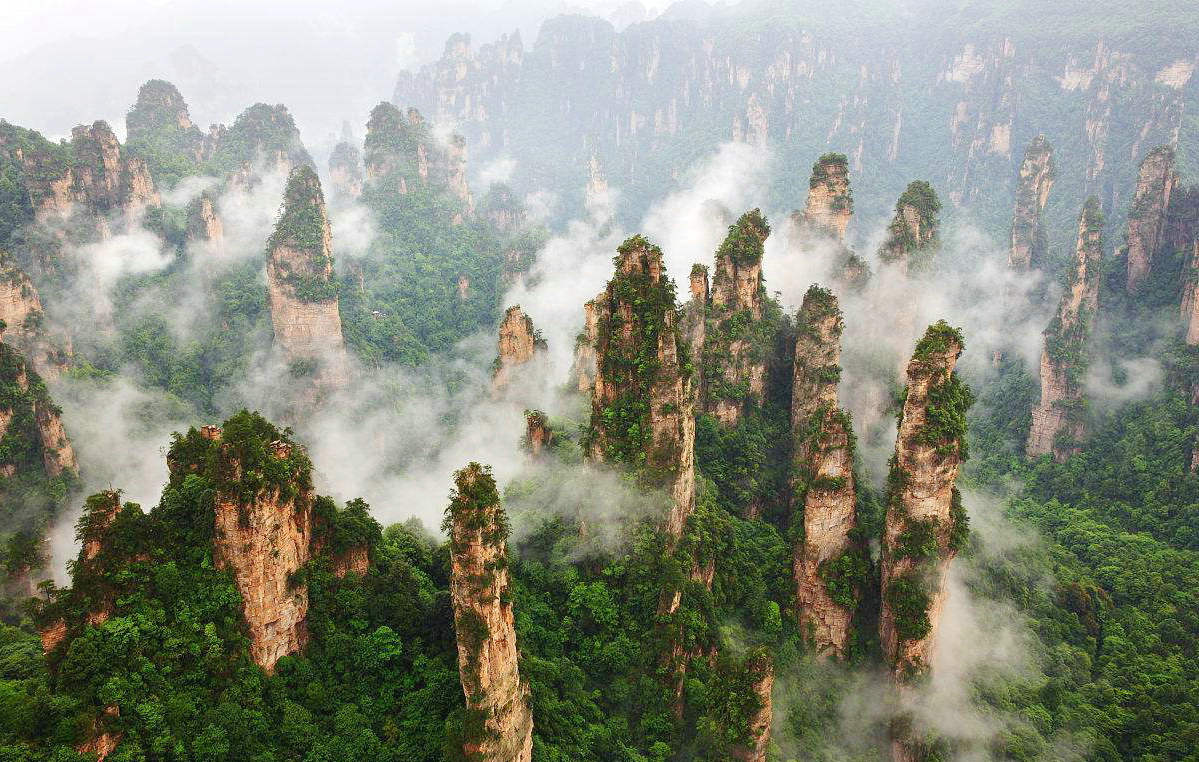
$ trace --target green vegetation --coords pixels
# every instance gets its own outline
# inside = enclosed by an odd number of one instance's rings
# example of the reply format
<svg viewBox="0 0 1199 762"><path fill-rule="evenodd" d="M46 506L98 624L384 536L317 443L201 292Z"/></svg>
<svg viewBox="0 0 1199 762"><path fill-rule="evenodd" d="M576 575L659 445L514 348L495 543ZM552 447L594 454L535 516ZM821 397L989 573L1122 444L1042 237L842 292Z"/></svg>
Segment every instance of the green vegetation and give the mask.
<svg viewBox="0 0 1199 762"><path fill-rule="evenodd" d="M862 591L871 577L871 562L867 553L860 548L852 548L836 558L822 563L819 568L820 577L824 581L829 598L839 606L852 610L857 606Z"/></svg>
<svg viewBox="0 0 1199 762"><path fill-rule="evenodd" d="M126 117L127 142L125 146L128 155L144 159L157 186L170 187L184 177L199 173L204 137L198 128L188 121L184 127L181 117L187 118L187 105L174 85L163 80L154 79L146 82L139 90L137 101Z"/></svg>
<svg viewBox="0 0 1199 762"><path fill-rule="evenodd" d="M293 118L284 105L280 104L273 106L258 102L240 113L232 126L226 130L219 141L213 154L203 166L204 171L221 176L237 171L245 163L263 159L273 162L276 156L284 158L293 168L302 165L312 165L312 159L304 148Z"/></svg>
<svg viewBox="0 0 1199 762"><path fill-rule="evenodd" d="M886 602L894 617L895 630L899 641L921 640L931 632L931 623L928 616L928 609L931 603L931 598L925 581L921 579L919 571L912 570L891 580L885 592Z"/></svg>
<svg viewBox="0 0 1199 762"><path fill-rule="evenodd" d="M717 262L726 257L737 267L743 267L755 265L761 261L764 241L771 231L769 226L759 209L755 208L743 214L729 229L728 234L716 252Z"/></svg>
<svg viewBox="0 0 1199 762"><path fill-rule="evenodd" d="M665 331L675 342L679 365L677 372L684 377L691 375L689 352L676 328L680 320L673 281L665 273L655 280L650 273L651 262L661 263L661 249L638 234L622 242L614 259L616 271L608 285L607 298L611 302L600 321L598 354L601 360L598 370L608 387L615 390L615 397L602 408L598 407L592 412L591 431L600 435L605 460L624 463L639 468L647 479L656 483L662 481L676 466L667 442L655 442L651 421L651 403L658 381L670 382L661 374L674 371L663 367L658 345ZM622 322L620 307L629 308L630 320L627 326ZM626 271L622 265L627 257L634 264ZM631 333L626 341L621 335L626 329Z"/></svg>
<svg viewBox="0 0 1199 762"><path fill-rule="evenodd" d="M304 261L297 263L287 258L275 257L275 265L283 276L283 281L293 288L298 299L310 303L334 300L338 292L338 285L330 276L333 263L331 253L326 247L327 220L324 199L319 179L314 169L307 165L299 165L290 173L276 226L267 243L267 256L272 257L276 248L283 247L298 252Z"/></svg>
<svg viewBox="0 0 1199 762"><path fill-rule="evenodd" d="M44 193L49 183L62 177L73 164L72 145L64 140L57 144L51 142L35 131L17 126L0 119L0 249L6 248L11 238L33 220L35 202L41 199L31 197L31 190Z"/></svg>
<svg viewBox="0 0 1199 762"><path fill-rule="evenodd" d="M14 759L74 759L71 747L88 737L95 717L104 730L123 734L115 759L199 758L236 760L321 759L442 760L446 717L462 704L447 594L447 556L417 525L394 526L381 533L359 501L339 511L327 498L318 502L318 510L348 543L370 538L372 565L368 575L334 576L328 555L317 557L303 572L309 592L309 650L282 660L271 677L250 663L241 623L240 598L229 573L213 568L211 541L216 470L191 468L215 457L191 432L177 437L169 453L173 474L157 507L145 514L133 503L121 507L110 527L101 533L101 551L94 562L75 564L73 589L58 591L38 615L43 622L62 616L70 623L67 638L51 655L47 672L36 638L14 628L0 629L0 690L6 710L0 714L0 749ZM283 434L250 413L225 422L223 439L249 458ZM95 511L107 510L115 495L91 498L80 529L84 531ZM110 612L103 624L85 625L83 616L98 609ZM119 717L103 714L109 704L122 708Z"/></svg>
<svg viewBox="0 0 1199 762"><path fill-rule="evenodd" d="M880 258L885 262L894 262L906 259L910 269L917 270L929 267L939 246L939 213L942 207L936 193L928 182L920 180L911 182L900 196L895 207L895 215L888 227L888 236L880 252ZM909 219L908 210L912 210L916 219Z"/></svg>
<svg viewBox="0 0 1199 762"><path fill-rule="evenodd" d="M38 410L56 414L61 412L53 403L42 380L20 354L5 344L0 344L0 420L4 425L0 427L0 527L0 561L6 578L18 582L29 570L41 568L44 554L40 546L40 538L63 509L69 492L75 483L76 475L68 470L53 477L44 466L44 450L37 418ZM7 619L10 612L0 609L0 616Z"/></svg>

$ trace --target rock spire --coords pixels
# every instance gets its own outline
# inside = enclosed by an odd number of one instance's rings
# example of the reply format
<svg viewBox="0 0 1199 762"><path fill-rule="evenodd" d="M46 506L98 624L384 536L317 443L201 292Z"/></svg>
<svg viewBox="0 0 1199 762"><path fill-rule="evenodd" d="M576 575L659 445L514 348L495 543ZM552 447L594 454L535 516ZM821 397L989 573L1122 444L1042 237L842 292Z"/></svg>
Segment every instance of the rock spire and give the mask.
<svg viewBox="0 0 1199 762"><path fill-rule="evenodd" d="M451 563L451 595L457 641L459 672L468 710L464 725L463 748L467 758L479 762L531 762L533 720L529 705L529 686L521 679L507 563L507 521L490 468L472 462L455 474L455 486L442 528L450 535Z"/></svg>

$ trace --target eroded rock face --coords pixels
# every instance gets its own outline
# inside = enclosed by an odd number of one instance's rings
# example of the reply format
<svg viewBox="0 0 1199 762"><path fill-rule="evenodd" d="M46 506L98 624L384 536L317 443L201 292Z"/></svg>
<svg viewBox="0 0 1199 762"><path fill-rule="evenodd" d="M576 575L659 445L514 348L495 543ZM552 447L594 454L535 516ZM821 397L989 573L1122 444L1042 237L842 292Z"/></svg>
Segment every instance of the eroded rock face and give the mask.
<svg viewBox="0 0 1199 762"><path fill-rule="evenodd" d="M0 125L0 149L20 170L21 179L36 221L43 222L67 220L78 214L90 217L96 233L102 237L109 234L110 222L122 214L126 222L134 219L146 208L160 205L160 200L145 164L140 158L124 156L115 135L106 122L97 121L90 125L80 125L73 129L69 147L50 143L33 131L25 131L7 124Z"/></svg>
<svg viewBox="0 0 1199 762"><path fill-rule="evenodd" d="M533 322L523 311L518 304L508 308L499 329L498 356L495 362L492 383L494 391L504 390L510 382L514 369L532 361L536 352L546 350L546 344L534 327Z"/></svg>
<svg viewBox="0 0 1199 762"><path fill-rule="evenodd" d="M526 211L520 201L509 186L497 183L493 183L484 199L481 209L483 216L498 230L502 232L510 232L522 226L526 219ZM505 272L509 273L517 271L506 262Z"/></svg>
<svg viewBox="0 0 1199 762"><path fill-rule="evenodd" d="M599 339L599 327L601 320L607 320L607 307L606 292L601 292L596 298L584 304L584 328L576 339L574 358L571 373L579 392L591 396L594 387L597 364L596 349Z"/></svg>
<svg viewBox="0 0 1199 762"><path fill-rule="evenodd" d="M446 180L452 194L463 203L468 214L473 213L474 203L467 179L467 151L465 139L459 135L452 135L449 141L446 157L447 166L446 171Z"/></svg>
<svg viewBox="0 0 1199 762"><path fill-rule="evenodd" d="M1042 214L1046 205L1055 177L1052 149L1044 135L1038 135L1027 148L1020 166L1015 197L1008 263L1011 269L1023 272L1043 264L1047 251L1047 243Z"/></svg>
<svg viewBox="0 0 1199 762"><path fill-rule="evenodd" d="M242 600L242 611L250 638L250 656L266 673L272 673L279 658L303 650L307 642L308 591L305 585L291 585L290 578L311 558L313 492L310 479L300 479L292 483L269 485L250 495L237 492L244 471L237 452L226 443L221 443L219 451L221 473L226 476L226 488L219 490L215 500L213 558L217 569L230 569ZM270 443L268 457L286 461L293 457L293 446L282 441Z"/></svg>
<svg viewBox="0 0 1199 762"><path fill-rule="evenodd" d="M762 319L766 295L761 276L761 261L764 241L771 231L758 209L742 215L730 228L728 235L717 252L708 312L713 330L705 332L703 348L704 409L724 425L731 426L739 422L745 403L762 399L765 390L766 368L764 353L755 351L761 339L753 330ZM733 331L734 323L749 323L749 331Z"/></svg>
<svg viewBox="0 0 1199 762"><path fill-rule="evenodd" d="M65 640L68 631L65 619L57 619L48 626L44 627L39 633L42 649L44 654L49 654L56 650L61 643Z"/></svg>
<svg viewBox="0 0 1199 762"><path fill-rule="evenodd" d="M116 518L121 509L120 492L115 490L109 490L90 498L87 505L87 519L81 534L82 545L81 557L84 562L91 562L101 553L105 534Z"/></svg>
<svg viewBox="0 0 1199 762"><path fill-rule="evenodd" d="M101 719L92 722L86 739L75 748L80 755L94 755L97 762L104 760L116 749L123 737L124 733L103 730L103 725ZM104 713L105 717L120 717L119 707L114 705L106 708Z"/></svg>
<svg viewBox="0 0 1199 762"><path fill-rule="evenodd" d="M72 131L72 147L74 158L72 169L73 193L76 201L84 204L94 213L100 215L121 211L128 216L135 216L148 207L158 207L161 202L144 160L134 157L123 158L119 142L106 121L98 121L89 126L77 126Z"/></svg>
<svg viewBox="0 0 1199 762"><path fill-rule="evenodd" d="M594 214L603 212L606 208L610 201L609 186L598 157L592 153L587 163L588 181L585 188L585 209Z"/></svg>
<svg viewBox="0 0 1199 762"><path fill-rule="evenodd" d="M694 264L689 279L689 287L691 298L682 308L682 318L680 323L682 334L689 348L690 356L694 358L701 358L701 362L694 363L696 374L695 385L698 399L704 399L704 389L702 371L702 356L706 334L706 325L709 302L709 272L707 267L701 264Z"/></svg>
<svg viewBox="0 0 1199 762"><path fill-rule="evenodd" d="M74 155L73 177L77 193L92 204L98 211L108 211L118 206L122 167L119 142L107 123L98 120L90 126L80 125L72 129L72 144Z"/></svg>
<svg viewBox="0 0 1199 762"><path fill-rule="evenodd" d="M880 643L894 674L900 681L931 668L931 658L946 592L945 571L965 538L966 520L954 485L964 456L964 414L974 398L953 371L964 345L959 332L942 322L930 327L919 343L907 369L907 386L890 473L882 559L882 609L880 617Z"/></svg>
<svg viewBox="0 0 1199 762"><path fill-rule="evenodd" d="M451 594L457 639L459 670L468 712L463 748L468 759L484 762L531 762L533 720L529 705L529 687L521 678L506 556L507 523L490 469L473 462L455 474L456 484L447 513L446 527L450 533L451 555Z"/></svg>
<svg viewBox="0 0 1199 762"><path fill-rule="evenodd" d="M45 470L49 477L54 478L66 471L77 472L78 464L72 446L65 432L58 410L47 400L39 400L35 405L35 414L39 436L42 447Z"/></svg>
<svg viewBox="0 0 1199 762"><path fill-rule="evenodd" d="M474 203L466 176L467 153L465 139L453 134L443 148L437 144L428 125L417 109L409 108L406 115L390 103L384 102L373 108L367 127L364 155L367 181L403 195L416 187L427 186L444 191L461 204L458 210L452 219L456 225L473 213Z"/></svg>
<svg viewBox="0 0 1199 762"><path fill-rule="evenodd" d="M922 270L929 265L939 245L939 214L941 204L933 188L926 181L913 181L899 198L895 208L895 214L887 229L887 236L879 252L881 262L897 266L904 273Z"/></svg>
<svg viewBox="0 0 1199 762"><path fill-rule="evenodd" d="M596 461L644 462L646 473L670 495L671 505L663 527L672 542L678 539L694 506L695 475L694 464L694 390L691 375L685 367L685 347L678 324L679 318L671 282L665 270L660 249L641 236L634 236L620 245L617 270L603 295L597 299L596 316L602 316L597 325L596 372L592 398L591 438L588 453ZM636 373L639 361L643 367L657 367L652 372ZM635 422L636 436L628 433Z"/></svg>
<svg viewBox="0 0 1199 762"><path fill-rule="evenodd" d="M848 162L844 154L829 153L823 156L813 165L807 200L803 214L803 223L811 229L828 233L842 243L853 212L853 201L849 183Z"/></svg>
<svg viewBox="0 0 1199 762"><path fill-rule="evenodd" d="M1175 157L1173 149L1168 146L1160 146L1149 153L1141 163L1136 188L1128 218L1127 269L1127 290L1132 293L1149 273L1153 259L1161 243L1171 196L1178 179L1174 169Z"/></svg>
<svg viewBox="0 0 1199 762"><path fill-rule="evenodd" d="M343 578L352 573L359 576L364 576L368 572L370 561L369 548L362 546L356 546L334 556L332 560L332 572L339 578Z"/></svg>
<svg viewBox="0 0 1199 762"><path fill-rule="evenodd" d="M838 408L837 386L840 374L840 339L843 323L836 299L829 291L813 285L806 294L798 318L798 336L795 349L792 418L794 449L794 500L802 504L803 532L792 553L800 629L816 652L842 659L846 652L857 591L853 581L847 582L853 601L834 601L824 576L849 576L844 566L860 558L854 555L850 533L856 525L855 488L851 423L847 413Z"/></svg>
<svg viewBox="0 0 1199 762"><path fill-rule="evenodd" d="M66 367L71 353L70 339L56 336L52 339L44 329L44 314L38 292L26 273L8 261L0 253L0 319L4 326L0 331L0 340L16 349L32 364L36 372L44 378L56 379Z"/></svg>
<svg viewBox="0 0 1199 762"><path fill-rule="evenodd" d="M1045 332L1045 342L1040 363L1041 400L1032 413L1032 423L1026 448L1029 458L1053 452L1055 460L1062 461L1078 450L1078 442L1085 433L1085 419L1083 414L1082 380L1087 364L1086 353L1098 305L1101 260L1103 219L1096 199L1091 197L1080 216L1076 250L1068 281L1068 289L1062 296L1056 315Z"/></svg>
<svg viewBox="0 0 1199 762"><path fill-rule="evenodd" d="M344 347L336 286L332 279L333 269L331 232L318 177L310 167L303 164L291 172L285 194L284 207L275 231L268 243L270 248L267 269L268 298L276 344L280 347L293 375L312 377L312 388L318 393L343 387L348 379L348 361Z"/></svg>

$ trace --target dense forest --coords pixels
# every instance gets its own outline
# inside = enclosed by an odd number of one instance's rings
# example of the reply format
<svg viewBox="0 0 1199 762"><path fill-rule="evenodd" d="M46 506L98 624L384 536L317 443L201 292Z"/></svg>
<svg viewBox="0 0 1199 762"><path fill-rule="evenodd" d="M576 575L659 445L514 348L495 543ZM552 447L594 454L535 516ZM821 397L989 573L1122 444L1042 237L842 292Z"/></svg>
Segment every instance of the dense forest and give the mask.
<svg viewBox="0 0 1199 762"><path fill-rule="evenodd" d="M548 21L532 51L507 38L475 54L456 36L442 61L400 78L396 102L383 101L318 164L285 105L252 104L230 124L200 129L173 83L147 80L127 114L123 141L104 120L81 125L60 142L0 119L0 760L469 760L473 762L735 760L1199 760L1199 180L1193 176L1193 125L1170 129L1195 85L1139 87L1140 64L1100 46L1086 84L1070 93L1054 129L1008 131L1004 177L988 177L1004 152L958 153L957 117L950 153L906 145L882 176L864 170L893 131L863 122L865 151L836 130L821 138L780 127L774 106L709 101L707 127L679 128L680 114L652 115L671 92L726 92L676 75L726 42L692 40L726 11L691 18L682 7L620 32L577 16ZM651 39L664 63L634 77L616 64L579 103L611 105L599 120L563 113L530 158L528 122L556 99L564 59L591 77L603 42L633 53ZM978 81L1017 67L1004 47L958 61L979 135L1043 96L1039 72L991 88L1028 97L976 114ZM747 155L776 152L748 203L674 167L706 162L711 144L741 181ZM1142 137L1105 157L1093 134L1057 139L1117 91L1123 93L1107 130ZM479 180L474 151L519 156L511 184ZM648 109L654 136L606 132L623 108ZM840 76L840 61L793 94L836 110L818 91ZM798 16L758 41L765 51L807 28ZM644 78L651 83L627 104L606 91ZM1188 42L1170 37L1152 61L1165 67ZM849 91L900 93L865 73ZM1062 40L1085 50L1094 37L1080 26ZM638 163L661 140L673 149ZM971 211L1001 197L1001 211Z"/></svg>

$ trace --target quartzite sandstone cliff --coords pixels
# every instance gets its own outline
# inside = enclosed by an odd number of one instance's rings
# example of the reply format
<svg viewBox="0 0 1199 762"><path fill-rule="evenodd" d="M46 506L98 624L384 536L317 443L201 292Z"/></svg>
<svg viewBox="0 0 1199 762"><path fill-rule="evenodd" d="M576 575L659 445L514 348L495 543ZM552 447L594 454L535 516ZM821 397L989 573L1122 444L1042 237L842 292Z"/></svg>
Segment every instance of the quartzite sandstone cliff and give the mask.
<svg viewBox="0 0 1199 762"><path fill-rule="evenodd" d="M450 533L451 567L451 595L457 639L459 672L467 707L463 751L472 762L531 762L533 720L529 705L529 687L521 678L507 562L507 522L490 469L473 462L455 474L456 484L443 528Z"/></svg>
<svg viewBox="0 0 1199 762"><path fill-rule="evenodd" d="M336 285L334 281L331 232L318 177L308 165L301 165L292 171L288 181L282 214L270 240L267 273L268 300L275 339L293 375L310 377L313 390L318 393L338 389L345 385L348 377L348 362L344 344Z"/></svg>
<svg viewBox="0 0 1199 762"><path fill-rule="evenodd" d="M1134 292L1149 273L1155 256L1161 243L1171 196L1178 179L1174 169L1175 157L1174 150L1168 146L1160 146L1149 153L1141 163L1137 183L1127 221L1128 228L1126 253L1127 275L1127 291Z"/></svg>
<svg viewBox="0 0 1199 762"><path fill-rule="evenodd" d="M943 322L931 326L918 344L907 369L905 394L888 484L887 506L882 553L882 605L879 635L883 653L896 677L901 680L929 669L946 593L946 571L959 546L966 526L955 484L964 455L964 415L973 398L953 370L963 347L960 333Z"/></svg>
<svg viewBox="0 0 1199 762"><path fill-rule="evenodd" d="M499 328L498 349L498 356L495 361L492 383L493 389L498 392L506 388L511 381L516 369L532 361L537 352L546 350L546 344L534 327L532 319L525 314L518 304L508 308Z"/></svg>
<svg viewBox="0 0 1199 762"><path fill-rule="evenodd" d="M685 342L681 336L673 283L665 272L660 249L641 236L633 236L619 247L616 271L605 292L594 303L597 317L596 372L592 398L590 456L597 461L614 461L643 466L643 474L667 492L671 502L663 527L673 542L679 538L694 505L695 479L694 456L694 391Z"/></svg>
<svg viewBox="0 0 1199 762"><path fill-rule="evenodd" d="M1043 135L1039 135L1027 148L1019 169L1015 196L1008 262L1010 268L1021 272L1044 265L1047 252L1047 238L1044 225L1043 214L1055 177L1052 148Z"/></svg>
<svg viewBox="0 0 1199 762"><path fill-rule="evenodd" d="M793 551L793 570L796 586L799 624L802 634L817 652L839 658L845 657L854 607L833 599L825 579L852 549L850 534L856 523L852 430L849 415L838 407L837 387L840 375L840 339L843 323L836 299L829 291L813 285L805 296L798 318L793 375L792 425L794 449L794 499L798 505L793 513L803 524Z"/></svg>
<svg viewBox="0 0 1199 762"><path fill-rule="evenodd" d="M740 421L746 405L760 403L764 397L766 376L766 346L769 338L761 335L763 312L767 297L762 278L762 259L764 242L771 230L758 209L744 213L731 228L716 253L707 312L707 327L703 336L702 371L704 390L702 399L704 410L728 427Z"/></svg>
<svg viewBox="0 0 1199 762"><path fill-rule="evenodd" d="M1040 365L1041 399L1032 412L1032 422L1026 448L1030 458L1051 453L1059 462L1077 451L1079 441L1085 432L1082 385L1092 327L1096 316L1099 294L1103 220L1097 200L1092 196L1085 206L1078 223L1078 236L1067 284L1055 316L1046 330Z"/></svg>

